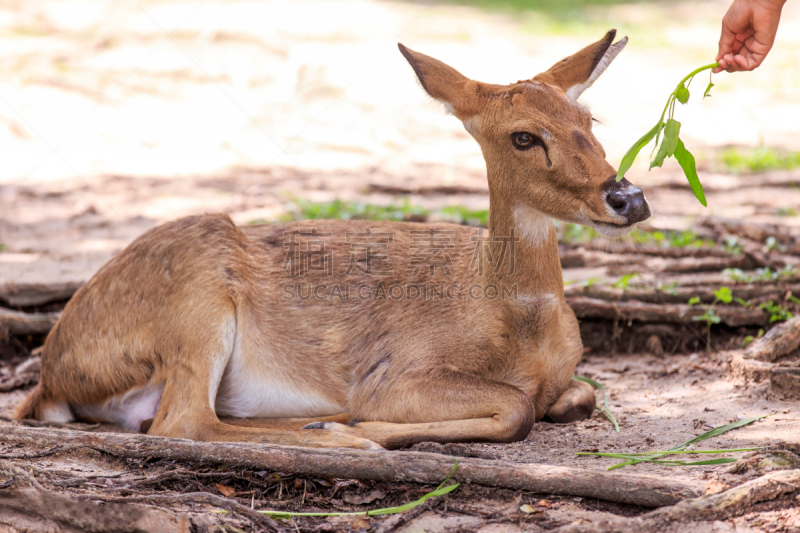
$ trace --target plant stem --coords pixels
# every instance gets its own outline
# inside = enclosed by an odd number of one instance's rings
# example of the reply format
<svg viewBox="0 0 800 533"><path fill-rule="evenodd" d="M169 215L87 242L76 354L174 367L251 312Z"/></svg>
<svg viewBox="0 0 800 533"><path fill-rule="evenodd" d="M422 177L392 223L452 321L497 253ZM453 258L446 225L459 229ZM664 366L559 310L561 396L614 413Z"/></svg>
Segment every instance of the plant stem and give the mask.
<svg viewBox="0 0 800 533"><path fill-rule="evenodd" d="M718 67L720 63L716 62L711 64L700 67L696 69L686 76L678 83L677 87L682 86L688 79L693 77L700 72L708 69L712 69Z"/></svg>

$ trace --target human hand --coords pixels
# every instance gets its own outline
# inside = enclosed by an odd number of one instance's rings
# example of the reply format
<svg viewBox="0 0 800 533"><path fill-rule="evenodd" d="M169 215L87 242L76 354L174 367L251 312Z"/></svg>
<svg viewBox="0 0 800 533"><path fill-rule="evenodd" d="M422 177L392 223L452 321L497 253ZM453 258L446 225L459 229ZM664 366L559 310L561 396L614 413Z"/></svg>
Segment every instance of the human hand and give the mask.
<svg viewBox="0 0 800 533"><path fill-rule="evenodd" d="M786 0L734 0L723 19L721 37L719 43L719 51L716 58L720 66L713 70L715 74L724 70L731 72L753 70L760 65L773 45L779 22L782 8Z"/></svg>

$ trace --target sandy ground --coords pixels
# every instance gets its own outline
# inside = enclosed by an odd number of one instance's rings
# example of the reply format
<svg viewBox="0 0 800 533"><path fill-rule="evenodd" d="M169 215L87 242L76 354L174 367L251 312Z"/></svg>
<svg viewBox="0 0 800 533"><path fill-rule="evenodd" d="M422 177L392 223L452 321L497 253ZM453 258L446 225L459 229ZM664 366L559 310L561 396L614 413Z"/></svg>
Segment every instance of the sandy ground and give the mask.
<svg viewBox="0 0 800 533"><path fill-rule="evenodd" d="M320 201L346 198L385 204L395 200L385 187L403 188L411 201L432 208L455 204L484 209L489 206L481 151L456 120L423 94L394 45L397 41L446 61L469 76L486 81L507 82L531 76L601 36L611 23L631 38L629 46L583 100L601 122L595 130L615 165L631 142L650 127L675 82L692 69L713 59L717 27L726 2L621 5L592 15L581 30L559 28L536 15L514 16L421 2L309 1L219 2L100 2L70 0L51 2L0 1L0 57L5 75L0 82L0 244L0 284L59 280L81 282L143 231L181 215L227 211L238 223L279 217L294 197ZM613 460L575 457L577 450L626 451L668 448L716 425L777 410L774 416L713 441L715 447L800 443L800 402L772 398L762 388L738 389L725 379L723 355L699 353L658 358L648 355L587 355L577 372L604 382L623 428L618 435L602 416L571 425L538 424L526 441L508 445L475 445L435 449L446 453L602 469ZM800 4L789 2L775 50L764 67L751 74L717 76L714 97L679 110L688 144L710 154L720 146L766 144L791 148L800 145L800 64ZM712 215L797 226L797 217L778 216L781 210L800 209L799 172L737 177L702 172L710 209L695 203L674 163L648 174L641 160L630 177L644 189L655 212L653 228L690 228L694 217ZM498 524L477 512L429 512L416 518L406 530L544 530L602 513L640 513L591 501L465 487L452 504L491 510ZM797 511L759 514L713 525L715 531L800 530ZM662 467L638 465L628 470L728 485L742 479L719 467ZM125 471L138 467L93 456L39 460L39 466L88 471ZM340 500L300 499L268 496L256 505L296 509L315 505L346 506ZM0 413L8 415L24 392L0 393ZM520 504L547 501L535 515L519 514ZM330 522L332 530L356 528L349 518ZM565 280L585 278L587 273L566 271ZM408 494L391 487L386 490L400 500Z"/></svg>

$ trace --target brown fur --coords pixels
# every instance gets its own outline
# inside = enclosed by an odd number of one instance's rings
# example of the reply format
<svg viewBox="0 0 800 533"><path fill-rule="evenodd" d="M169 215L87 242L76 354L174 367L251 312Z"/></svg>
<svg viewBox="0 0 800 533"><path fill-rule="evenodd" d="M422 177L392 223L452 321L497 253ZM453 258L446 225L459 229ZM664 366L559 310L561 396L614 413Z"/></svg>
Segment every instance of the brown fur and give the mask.
<svg viewBox="0 0 800 533"><path fill-rule="evenodd" d="M425 88L434 97L448 104L480 144L487 162L491 209L490 234L481 236L481 230L454 225L355 221L307 221L288 224L236 227L226 215L189 217L160 226L136 239L75 294L45 342L42 360L42 382L17 412L17 418L88 417L86 408L146 387L164 388L153 420L135 420L148 434L213 441L250 441L312 446L399 447L426 440L442 442L477 441L508 442L525 438L535 421L546 415L564 421L589 416L594 408L594 392L570 380L582 351L576 318L565 302L556 235L549 217L595 225L599 229L633 226L609 210L604 199L614 173L592 131L589 111L565 98L566 81L580 83L587 79L613 38L613 33L533 80L507 86L489 85L469 80L443 63L400 46ZM393 235L383 267L393 273L382 276L354 271L345 275L353 249L344 236L367 229ZM381 297L380 282L384 288L414 284L473 287L479 292L492 284L509 288L508 298L441 297L394 300L390 292ZM426 230L448 231L449 276L441 267L413 272L415 241L412 233ZM312 232L332 234L324 240L332 264L322 272L302 263L295 271L283 268L293 238L303 246L320 241ZM514 268L495 271L490 259L502 256L502 243L479 239L517 235ZM509 140L514 131L530 131L542 137L547 129L547 149L516 150ZM238 412L263 395L274 403L275 417L242 419ZM369 286L373 297L363 300L334 288ZM329 299L306 298L303 286L314 286ZM248 395L239 394L249 382ZM268 396L275 389L284 396Z"/></svg>

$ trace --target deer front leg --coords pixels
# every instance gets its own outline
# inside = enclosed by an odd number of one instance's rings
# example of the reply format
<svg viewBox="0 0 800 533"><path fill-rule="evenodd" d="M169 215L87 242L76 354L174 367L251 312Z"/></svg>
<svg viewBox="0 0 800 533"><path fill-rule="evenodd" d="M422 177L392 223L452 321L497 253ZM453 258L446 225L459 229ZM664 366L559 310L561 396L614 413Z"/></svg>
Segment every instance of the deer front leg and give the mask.
<svg viewBox="0 0 800 533"><path fill-rule="evenodd" d="M547 410L546 417L557 423L567 423L587 419L591 417L596 407L596 402L595 393L593 387L587 383L572 379L568 387L552 405Z"/></svg>
<svg viewBox="0 0 800 533"><path fill-rule="evenodd" d="M390 449L403 447L425 441L444 443L459 442L512 442L524 439L529 433L535 420L533 403L525 393L511 385L447 369L433 369L426 372L417 372L392 379L391 384L369 390L357 390L351 405L352 419L361 421L350 426L329 422L320 422L307 425L305 429L324 429L370 440Z"/></svg>

